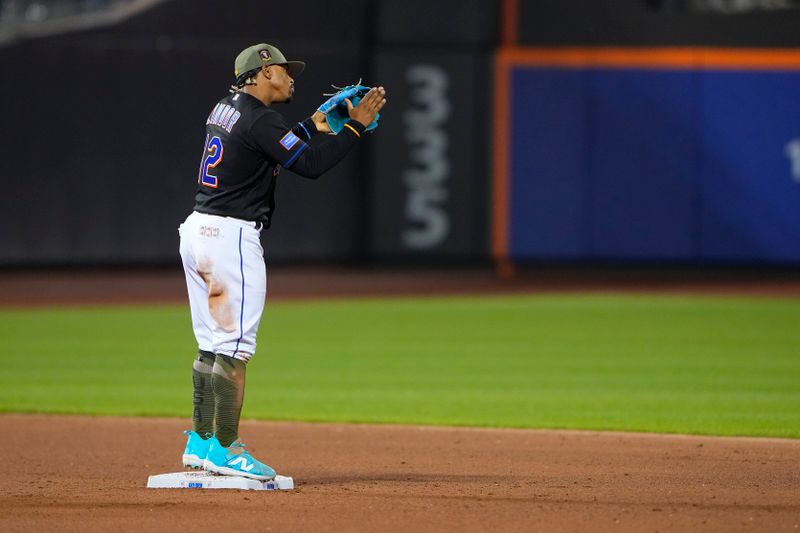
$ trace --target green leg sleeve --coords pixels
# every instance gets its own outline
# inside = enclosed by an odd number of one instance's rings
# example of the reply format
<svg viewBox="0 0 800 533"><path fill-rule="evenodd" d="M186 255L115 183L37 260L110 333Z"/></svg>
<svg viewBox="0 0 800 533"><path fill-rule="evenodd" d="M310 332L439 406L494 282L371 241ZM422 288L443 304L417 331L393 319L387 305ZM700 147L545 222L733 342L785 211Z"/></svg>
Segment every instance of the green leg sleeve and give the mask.
<svg viewBox="0 0 800 533"><path fill-rule="evenodd" d="M208 434L213 433L214 413L214 393L212 385L212 371L214 364L215 356L212 352L200 351L197 357L193 363L192 371L193 389L193 430L204 438Z"/></svg>
<svg viewBox="0 0 800 533"><path fill-rule="evenodd" d="M215 417L216 435L222 446L228 447L234 441L238 439L238 429L240 416L244 395L246 368L246 363L234 358L217 354L212 374L212 380L215 402Z"/></svg>

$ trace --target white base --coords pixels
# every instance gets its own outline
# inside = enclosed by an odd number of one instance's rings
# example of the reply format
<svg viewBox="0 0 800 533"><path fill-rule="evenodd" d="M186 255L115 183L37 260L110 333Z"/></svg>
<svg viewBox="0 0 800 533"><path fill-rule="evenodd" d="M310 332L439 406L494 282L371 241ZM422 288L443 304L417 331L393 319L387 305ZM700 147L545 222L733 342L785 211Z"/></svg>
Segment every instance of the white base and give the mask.
<svg viewBox="0 0 800 533"><path fill-rule="evenodd" d="M267 481L260 481L238 476L217 475L204 471L195 472L179 472L148 476L147 488L174 488L181 489L185 488L259 490L289 490L294 489L293 478L279 475L273 480Z"/></svg>

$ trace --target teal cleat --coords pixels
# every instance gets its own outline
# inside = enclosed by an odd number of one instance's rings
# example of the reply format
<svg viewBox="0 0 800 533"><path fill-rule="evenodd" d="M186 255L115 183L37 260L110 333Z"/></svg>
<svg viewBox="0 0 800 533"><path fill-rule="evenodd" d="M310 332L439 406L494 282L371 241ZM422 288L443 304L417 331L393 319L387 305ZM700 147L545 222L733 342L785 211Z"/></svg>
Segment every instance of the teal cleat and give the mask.
<svg viewBox="0 0 800 533"><path fill-rule="evenodd" d="M187 430L183 432L187 437L187 443L182 458L184 466L194 468L203 468L205 459L211 442L211 436L209 433L205 439L195 432Z"/></svg>
<svg viewBox="0 0 800 533"><path fill-rule="evenodd" d="M260 462L245 451L243 443L236 441L227 448L223 447L215 435L209 439L210 444L204 463L204 470L218 474L245 477L262 481L270 480L275 478L276 472L270 467Z"/></svg>

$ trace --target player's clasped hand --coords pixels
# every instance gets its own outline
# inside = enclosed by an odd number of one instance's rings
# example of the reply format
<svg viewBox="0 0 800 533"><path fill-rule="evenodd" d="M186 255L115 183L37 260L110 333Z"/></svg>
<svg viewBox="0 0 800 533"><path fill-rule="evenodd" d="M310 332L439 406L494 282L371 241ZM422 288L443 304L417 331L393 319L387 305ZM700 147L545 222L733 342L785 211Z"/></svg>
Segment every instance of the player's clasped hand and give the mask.
<svg viewBox="0 0 800 533"><path fill-rule="evenodd" d="M380 111L386 103L386 92L383 86L373 87L355 107L349 98L345 99L347 105L350 118L360 123L366 127L372 123Z"/></svg>

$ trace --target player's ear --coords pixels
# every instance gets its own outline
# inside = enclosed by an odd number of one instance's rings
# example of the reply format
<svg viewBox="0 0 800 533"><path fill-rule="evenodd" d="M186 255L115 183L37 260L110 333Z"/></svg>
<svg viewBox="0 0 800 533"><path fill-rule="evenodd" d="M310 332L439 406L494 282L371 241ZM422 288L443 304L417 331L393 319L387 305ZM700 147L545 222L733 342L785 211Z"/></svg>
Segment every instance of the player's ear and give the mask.
<svg viewBox="0 0 800 533"><path fill-rule="evenodd" d="M266 66L262 66L262 72L265 78L269 80L270 78L271 80L271 72L268 65L264 65Z"/></svg>

